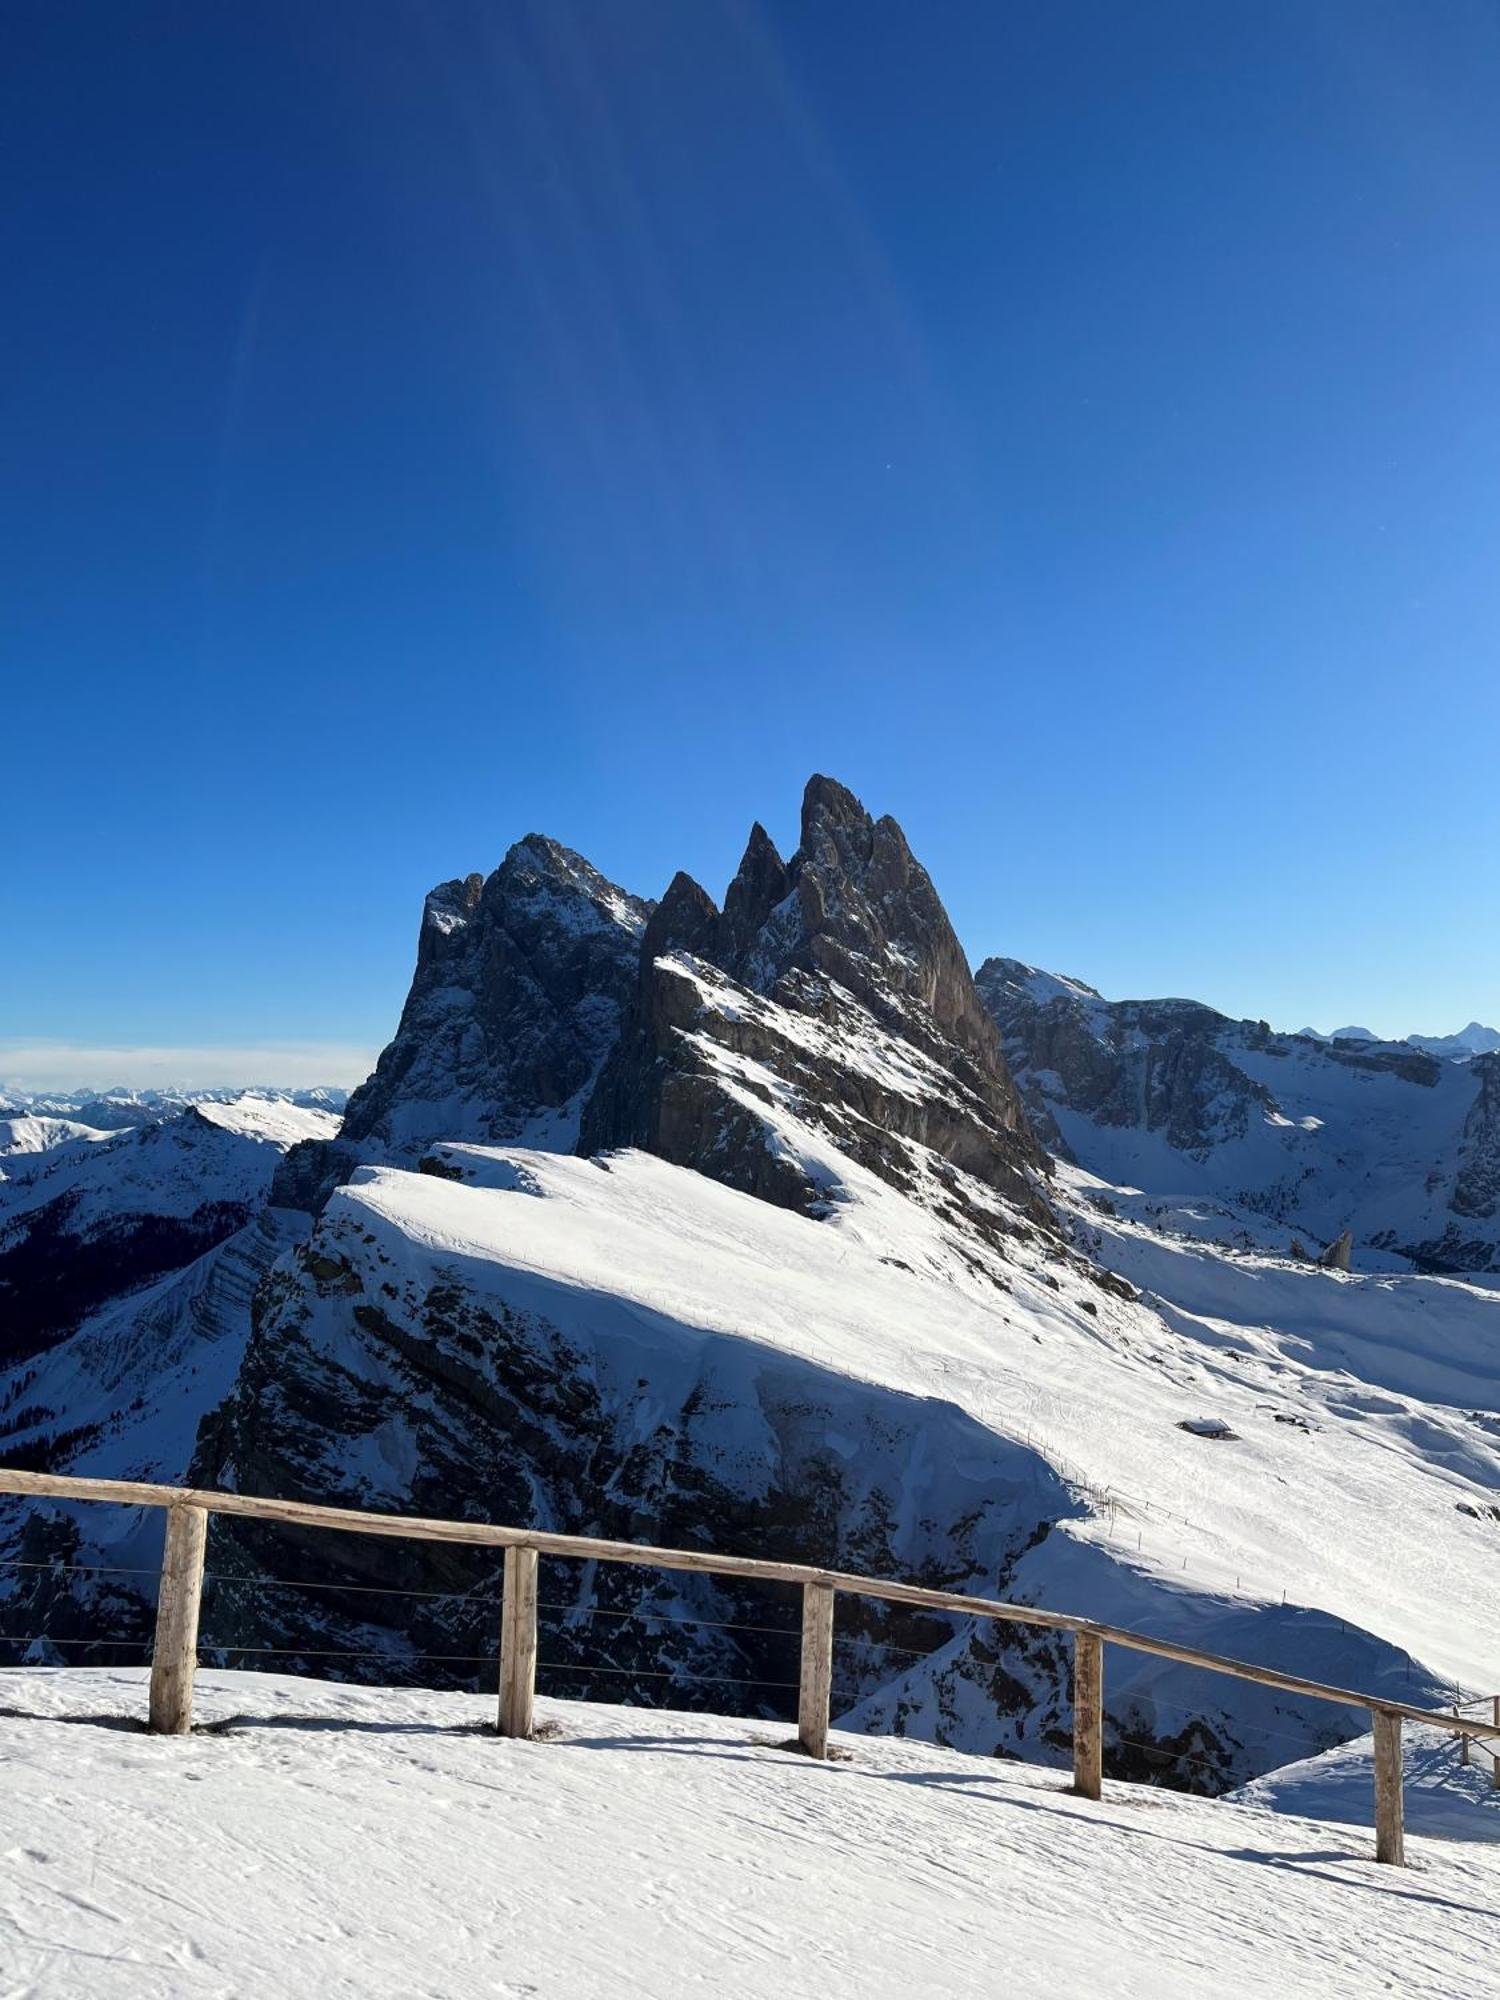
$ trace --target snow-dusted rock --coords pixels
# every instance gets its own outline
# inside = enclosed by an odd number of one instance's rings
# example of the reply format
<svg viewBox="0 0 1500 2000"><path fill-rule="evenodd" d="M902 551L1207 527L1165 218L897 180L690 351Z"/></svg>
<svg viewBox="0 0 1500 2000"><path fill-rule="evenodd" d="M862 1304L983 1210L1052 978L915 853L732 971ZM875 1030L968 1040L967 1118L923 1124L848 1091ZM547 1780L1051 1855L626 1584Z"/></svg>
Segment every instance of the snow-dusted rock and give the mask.
<svg viewBox="0 0 1500 2000"><path fill-rule="evenodd" d="M1356 1264L1460 1272L1500 1268L1500 1057L1481 1054L1457 1063L1409 1042L1385 1043L1349 1029L1333 1040L1276 1033L1264 1022L1236 1021L1185 999L1108 1002L1092 988L998 957L981 965L976 980L1038 1129L1052 1149L1191 1226L1190 1210L1211 1203L1213 1233L1286 1249L1294 1237L1325 1243L1351 1228Z"/></svg>
<svg viewBox="0 0 1500 2000"><path fill-rule="evenodd" d="M829 1189L777 1144L767 1105L783 1099L848 1155L897 1184L915 1189L925 1177L913 1146L1001 1192L1034 1220L1047 1220L1034 1175L1042 1160L989 1018L938 896L893 819L874 820L850 793L829 778L815 777L805 791L799 849L785 865L757 822L722 912L685 874L677 877L645 930L634 1010L585 1110L580 1143L586 1151L637 1145L768 1199L819 1213Z"/></svg>
<svg viewBox="0 0 1500 2000"><path fill-rule="evenodd" d="M635 983L639 941L651 907L609 882L577 854L544 836L532 835L515 844L487 880L476 874L442 885L427 898L419 937L416 973L395 1037L380 1057L376 1072L349 1100L341 1135L344 1144L367 1155L414 1162L435 1140L513 1141L569 1148L576 1139L579 1104L618 1034L621 1010Z"/></svg>

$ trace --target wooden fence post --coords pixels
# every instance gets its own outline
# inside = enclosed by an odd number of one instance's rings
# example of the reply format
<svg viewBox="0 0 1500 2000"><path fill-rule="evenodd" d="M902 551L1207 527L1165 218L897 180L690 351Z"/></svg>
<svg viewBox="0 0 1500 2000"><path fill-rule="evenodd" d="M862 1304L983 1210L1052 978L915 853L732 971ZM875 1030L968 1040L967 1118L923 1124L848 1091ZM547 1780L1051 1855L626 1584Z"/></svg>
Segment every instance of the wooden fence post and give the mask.
<svg viewBox="0 0 1500 2000"><path fill-rule="evenodd" d="M1403 1790L1401 1744L1401 1716L1374 1708L1374 1765L1377 1862L1404 1866Z"/></svg>
<svg viewBox="0 0 1500 2000"><path fill-rule="evenodd" d="M153 1732L177 1734L190 1732L208 1512L198 1506L174 1504L168 1510L150 1679L149 1726Z"/></svg>
<svg viewBox="0 0 1500 2000"><path fill-rule="evenodd" d="M502 1610L498 1731L504 1737L529 1738L533 1732L537 1646L537 1581L538 1555L536 1549L516 1544L505 1549Z"/></svg>
<svg viewBox="0 0 1500 2000"><path fill-rule="evenodd" d="M1460 1750L1460 1768L1467 1768L1470 1763L1470 1743L1467 1735L1459 1734ZM1461 1716L1459 1706L1455 1704L1453 1711L1456 1720Z"/></svg>
<svg viewBox="0 0 1500 2000"><path fill-rule="evenodd" d="M826 1759L828 1754L835 1591L832 1586L817 1581L804 1584L799 1686L799 1748L810 1757Z"/></svg>
<svg viewBox="0 0 1500 2000"><path fill-rule="evenodd" d="M1488 1747L1491 1758L1491 1778L1492 1788L1500 1789L1500 1740L1492 1739ZM1496 1728L1500 1730L1500 1694L1493 1697L1493 1721Z"/></svg>
<svg viewBox="0 0 1500 2000"><path fill-rule="evenodd" d="M1086 1799L1099 1800L1102 1794L1102 1735L1103 1641L1097 1634L1079 1629L1075 1634L1073 1717L1074 1790Z"/></svg>

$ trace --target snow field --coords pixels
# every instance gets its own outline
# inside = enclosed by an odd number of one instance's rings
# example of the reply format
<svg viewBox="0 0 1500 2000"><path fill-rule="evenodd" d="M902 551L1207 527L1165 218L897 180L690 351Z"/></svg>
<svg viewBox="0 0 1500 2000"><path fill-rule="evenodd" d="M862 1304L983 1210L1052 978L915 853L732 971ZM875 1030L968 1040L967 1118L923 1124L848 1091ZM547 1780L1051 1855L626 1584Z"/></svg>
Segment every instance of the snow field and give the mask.
<svg viewBox="0 0 1500 2000"><path fill-rule="evenodd" d="M1363 1827L1109 1783L1098 1805L1075 1799L1057 1773L893 1740L837 1739L849 1761L820 1766L784 1749L777 1725L570 1703L540 1705L554 1739L520 1744L485 1735L493 1700L216 1672L199 1677L201 1732L184 1741L138 1734L146 1677L128 1670L27 1671L0 1674L0 1989L12 2000L173 2000L273 1994L281 2000L460 2000L474 1995L593 2000L625 1994L745 2000L1142 1996L1466 1996L1500 1992L1500 1847L1423 1838L1416 1813L1407 1872L1377 1868Z"/></svg>

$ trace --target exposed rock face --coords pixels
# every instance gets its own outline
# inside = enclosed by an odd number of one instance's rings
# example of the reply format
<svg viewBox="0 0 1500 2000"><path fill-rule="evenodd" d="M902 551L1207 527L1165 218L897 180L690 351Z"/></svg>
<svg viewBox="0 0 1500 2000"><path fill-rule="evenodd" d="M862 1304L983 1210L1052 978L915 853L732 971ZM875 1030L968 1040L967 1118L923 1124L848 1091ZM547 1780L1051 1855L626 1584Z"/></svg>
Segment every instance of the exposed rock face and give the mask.
<svg viewBox="0 0 1500 2000"><path fill-rule="evenodd" d="M1464 1126L1460 1170L1450 1205L1457 1216L1485 1220L1494 1219L1500 1206L1500 1054L1484 1054L1475 1059L1469 1069L1479 1082L1478 1094Z"/></svg>
<svg viewBox="0 0 1500 2000"><path fill-rule="evenodd" d="M1355 1241L1430 1271L1488 1270L1500 1262L1500 1079L1495 1056L1447 1061L1409 1042L1383 1043L1348 1031L1336 1039L1276 1033L1264 1022L1238 1021L1186 999L1107 1002L1094 988L1007 959L991 958L975 977L1038 1131L1054 1151L1109 1179L1173 1203L1208 1196L1219 1203L1219 1223L1245 1210L1327 1243L1352 1223Z"/></svg>
<svg viewBox="0 0 1500 2000"><path fill-rule="evenodd" d="M1215 1037L1228 1021L1209 1007L1186 1000L1110 1003L1080 982L1052 980L1013 960L992 957L979 968L975 986L1001 1033L1018 1076L1024 1071L1032 1115L1055 1150L1073 1156L1052 1112L1056 1102L1109 1126L1136 1126L1159 1134L1181 1151L1201 1154L1227 1138L1244 1136L1251 1118L1273 1102L1270 1091L1233 1066L1217 1048Z"/></svg>
<svg viewBox="0 0 1500 2000"><path fill-rule="evenodd" d="M1353 1238L1352 1232L1345 1230L1325 1248L1316 1261L1320 1268L1348 1272L1352 1267Z"/></svg>
<svg viewBox="0 0 1500 2000"><path fill-rule="evenodd" d="M815 776L804 795L800 848L787 864L757 823L721 913L700 886L679 873L643 935L634 1009L584 1111L579 1146L586 1152L635 1145L778 1203L817 1212L829 1190L809 1163L769 1140L761 1105L780 1103L876 1173L910 1190L921 1176L918 1148L1044 1218L1030 1173L1044 1164L990 1021L936 892L893 819L874 820L847 789Z"/></svg>
<svg viewBox="0 0 1500 2000"><path fill-rule="evenodd" d="M516 844L487 881L476 874L443 884L426 899L413 984L396 1033L371 1077L349 1101L341 1136L343 1145L367 1156L414 1161L440 1138L541 1145L567 1150L576 1138L579 1103L614 1041L636 981L640 939L652 907L611 884L576 853L543 836L531 835ZM301 1172L315 1188L324 1177L297 1161L288 1172Z"/></svg>

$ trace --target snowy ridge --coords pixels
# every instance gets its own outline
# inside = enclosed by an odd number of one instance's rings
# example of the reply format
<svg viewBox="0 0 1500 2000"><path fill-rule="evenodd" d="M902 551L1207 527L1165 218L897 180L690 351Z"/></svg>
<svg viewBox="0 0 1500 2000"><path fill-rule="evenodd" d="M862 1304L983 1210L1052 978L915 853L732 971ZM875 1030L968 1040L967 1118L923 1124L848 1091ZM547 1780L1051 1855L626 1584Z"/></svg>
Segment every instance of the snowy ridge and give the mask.
<svg viewBox="0 0 1500 2000"><path fill-rule="evenodd" d="M64 1146L96 1142L113 1137L114 1133L74 1121L48 1115L30 1114L0 1120L0 1159L32 1156L44 1153L54 1153Z"/></svg>
<svg viewBox="0 0 1500 2000"><path fill-rule="evenodd" d="M334 1198L258 1330L222 1459L197 1467L201 1482L430 1513L451 1493L496 1519L814 1559L1060 1608L1399 1699L1441 1701L1445 1686L1485 1687L1500 1656L1500 1616L1490 1607L1500 1429L1465 1412L1495 1398L1500 1296L1434 1279L1358 1279L1199 1255L1217 1296L1177 1287L1197 1310L1133 1303L1025 1242L1000 1257L782 1115L782 1141L821 1171L831 1189L827 1221L813 1222L637 1152L601 1162L507 1149L442 1148L442 1174L366 1168ZM835 1701L852 1724L1057 1762L1067 1743L1066 1663L1045 1636L874 1619L839 1668ZM1111 1670L1106 1737L1117 1768L1158 1771L1157 1746L1190 1761L1176 1776L1201 1787L1273 1767L1348 1732L1343 1714L1139 1658ZM290 1418L283 1385L307 1378L341 1382L338 1445ZM1471 1345L1421 1354L1427 1300L1466 1308ZM829 1493L823 1530L755 1541L807 1489ZM1349 1372L1356 1327L1377 1361L1384 1340L1397 1388L1379 1396ZM1145 1276L1167 1284L1166 1253L1146 1232L1121 1231L1119 1263L1135 1248ZM714 1655L720 1673L785 1673L784 1663L756 1652ZM1223 1417L1237 1442L1214 1444L1180 1427L1206 1410ZM285 1643L353 1643L320 1612ZM677 1652L686 1695L706 1656ZM1342 1333L1325 1320L1327 1301L1347 1302ZM920 1647L911 1665L882 1651L890 1643ZM734 1616L692 1596L689 1615ZM513 1443L498 1457L491 1407ZM640 1663L661 1669L654 1636Z"/></svg>
<svg viewBox="0 0 1500 2000"><path fill-rule="evenodd" d="M186 1266L260 1214L283 1156L294 1144L331 1138L339 1122L333 1114L248 1092L232 1100L197 1103L166 1119L83 1140L67 1135L45 1149L9 1155L0 1174L0 1362L27 1359L70 1334L105 1305Z"/></svg>

